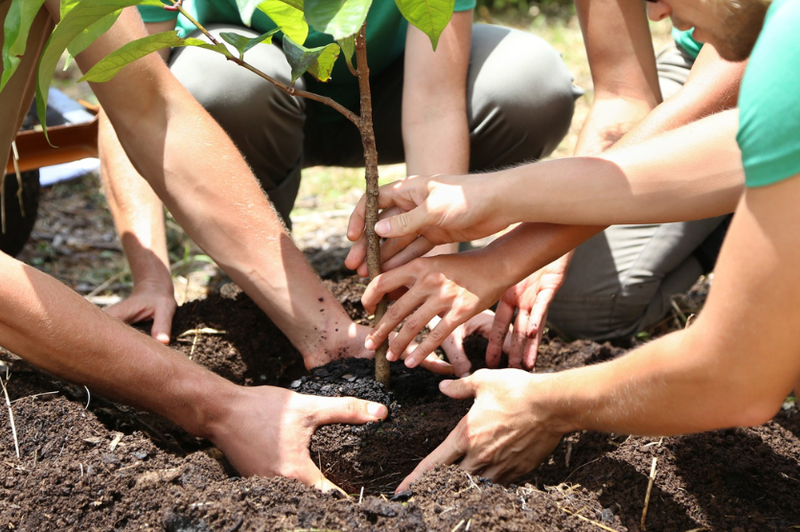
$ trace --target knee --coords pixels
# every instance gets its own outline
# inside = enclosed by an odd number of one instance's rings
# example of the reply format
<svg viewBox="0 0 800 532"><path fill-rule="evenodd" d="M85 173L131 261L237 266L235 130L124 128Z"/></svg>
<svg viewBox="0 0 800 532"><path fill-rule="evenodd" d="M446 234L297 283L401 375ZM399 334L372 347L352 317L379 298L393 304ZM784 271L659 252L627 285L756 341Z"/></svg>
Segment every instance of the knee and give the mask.
<svg viewBox="0 0 800 532"><path fill-rule="evenodd" d="M583 92L573 85L573 78L558 52L542 39L529 33L506 28L477 26L476 31L476 50L473 54L469 83L471 112L478 134L482 131L500 132L508 138L517 139L517 146L512 156L520 160L500 161L502 165L541 158L552 152L568 132L574 111L575 101Z"/></svg>

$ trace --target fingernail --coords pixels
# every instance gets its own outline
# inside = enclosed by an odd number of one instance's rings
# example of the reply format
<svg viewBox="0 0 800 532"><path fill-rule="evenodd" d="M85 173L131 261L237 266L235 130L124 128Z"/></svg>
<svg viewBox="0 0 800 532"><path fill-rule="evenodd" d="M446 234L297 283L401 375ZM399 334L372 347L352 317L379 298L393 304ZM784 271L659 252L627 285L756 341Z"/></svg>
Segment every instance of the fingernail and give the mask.
<svg viewBox="0 0 800 532"><path fill-rule="evenodd" d="M466 372L460 375L459 374L459 378L465 378L470 376L470 372Z"/></svg>
<svg viewBox="0 0 800 532"><path fill-rule="evenodd" d="M392 362L397 360L397 356L390 350L387 350L386 355L387 361L388 359L391 363Z"/></svg>
<svg viewBox="0 0 800 532"><path fill-rule="evenodd" d="M391 228L390 223L386 220L377 221L374 227L377 234L382 235L389 232Z"/></svg>
<svg viewBox="0 0 800 532"><path fill-rule="evenodd" d="M405 359L404 363L407 368L412 368L416 367L417 363L412 357L408 357L410 358Z"/></svg>
<svg viewBox="0 0 800 532"><path fill-rule="evenodd" d="M444 391L446 389L451 385L452 381L452 379L446 379L441 381L439 385L440 389L440 390Z"/></svg>
<svg viewBox="0 0 800 532"><path fill-rule="evenodd" d="M365 347L366 349L371 351L375 351L377 347L375 343L372 339L368 337L365 342Z"/></svg>
<svg viewBox="0 0 800 532"><path fill-rule="evenodd" d="M376 403L368 403L367 410L369 414L377 418L384 418L388 414L388 410L384 405Z"/></svg>

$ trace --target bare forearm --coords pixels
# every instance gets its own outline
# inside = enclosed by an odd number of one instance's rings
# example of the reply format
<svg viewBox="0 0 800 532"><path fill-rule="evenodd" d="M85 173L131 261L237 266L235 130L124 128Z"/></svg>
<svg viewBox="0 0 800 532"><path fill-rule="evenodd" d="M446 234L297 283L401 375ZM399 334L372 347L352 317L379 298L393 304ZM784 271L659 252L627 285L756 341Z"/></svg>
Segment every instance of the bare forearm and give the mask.
<svg viewBox="0 0 800 532"><path fill-rule="evenodd" d="M631 145L641 142L708 116L733 108L737 105L738 89L747 62L731 62L723 60L712 46L707 44L701 50L683 87L675 94L660 104L643 120L619 141L617 147Z"/></svg>
<svg viewBox="0 0 800 532"><path fill-rule="evenodd" d="M436 52L432 50L428 37L415 27L409 26L407 38L402 111L402 130L408 174L465 173L469 170L469 135L466 108L466 84L472 25L472 11L454 13L453 18L440 37Z"/></svg>
<svg viewBox="0 0 800 532"><path fill-rule="evenodd" d="M127 258L130 265L135 284L147 279L167 279L171 285L169 258L167 251L163 207L162 203L144 178L138 174L125 153L105 113L101 113L99 120L99 135L98 144L100 155L102 180L108 203Z"/></svg>
<svg viewBox="0 0 800 532"><path fill-rule="evenodd" d="M91 391L156 412L178 423L194 434L204 435L207 418L214 409L206 398L227 392L230 383L192 363L182 355L110 317L52 278L0 253L0 270L2 277L0 284L0 344L42 369L70 381L88 386Z"/></svg>
<svg viewBox="0 0 800 532"><path fill-rule="evenodd" d="M493 181L492 197L504 197L504 207L497 212L508 224L521 221L588 225L632 223L659 223L699 219L732 212L743 189L744 177L735 135L738 120L736 110L718 114L634 146L610 150L601 157L580 157L535 163L499 173Z"/></svg>

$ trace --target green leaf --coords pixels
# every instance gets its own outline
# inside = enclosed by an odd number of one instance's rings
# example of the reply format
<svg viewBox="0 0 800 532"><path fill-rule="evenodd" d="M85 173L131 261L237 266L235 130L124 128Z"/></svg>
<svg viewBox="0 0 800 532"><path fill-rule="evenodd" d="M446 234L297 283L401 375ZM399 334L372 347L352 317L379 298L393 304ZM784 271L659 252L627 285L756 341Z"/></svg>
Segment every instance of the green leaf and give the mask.
<svg viewBox="0 0 800 532"><path fill-rule="evenodd" d="M321 53L313 64L308 68L307 72L321 82L325 82L329 80L336 61L340 52L340 48L336 43L331 43L324 47Z"/></svg>
<svg viewBox="0 0 800 532"><path fill-rule="evenodd" d="M49 88L59 59L70 43L82 32L105 17L125 7L136 5L147 5L163 7L163 3L159 0L97 0L85 1L79 2L69 10L50 36L40 59L37 78L36 101L37 111L42 124L45 124L45 118ZM49 140L45 126L44 130L45 136Z"/></svg>
<svg viewBox="0 0 800 532"><path fill-rule="evenodd" d="M305 0L305 16L307 21L315 30L332 36L334 40L340 40L357 33L366 19L372 0Z"/></svg>
<svg viewBox="0 0 800 532"><path fill-rule="evenodd" d="M244 58L244 53L246 52L258 44L265 42L266 44L270 44L272 40L272 36L280 30L276 28L257 37L252 38L233 32L221 32L220 37L228 43L235 47L239 53L240 60Z"/></svg>
<svg viewBox="0 0 800 532"><path fill-rule="evenodd" d="M331 43L325 46L309 49L297 44L288 37L284 37L283 42L283 48L292 70L291 74L292 76L291 83L294 84L296 80L306 72L316 77L321 81L327 81L330 77L330 72L339 53L339 47L335 43Z"/></svg>
<svg viewBox="0 0 800 532"><path fill-rule="evenodd" d="M64 66L64 71L68 68L73 58L83 51L101 35L111 28L121 13L121 9L104 17L84 30L72 41L68 47L68 51L69 55Z"/></svg>
<svg viewBox="0 0 800 532"><path fill-rule="evenodd" d="M424 33L429 36L434 50L436 49L440 35L449 22L453 13L455 0L395 0L400 11L408 21Z"/></svg>
<svg viewBox="0 0 800 532"><path fill-rule="evenodd" d="M200 39L192 38L180 38L177 31L169 31L161 33L154 34L129 43L107 56L91 68L79 81L102 82L110 81L123 67L153 52L166 48L191 46L208 49L229 57L232 55L223 44L214 45Z"/></svg>
<svg viewBox="0 0 800 532"><path fill-rule="evenodd" d="M355 37L351 35L351 36L345 38L338 41L337 42L339 45L346 61L347 65L352 69L354 69L352 58L355 52Z"/></svg>
<svg viewBox="0 0 800 532"><path fill-rule="evenodd" d="M308 26L303 11L302 0L298 9L296 2L292 3L281 0L267 0L261 2L257 7L270 18L284 34L296 43L304 43L308 35Z"/></svg>
<svg viewBox="0 0 800 532"><path fill-rule="evenodd" d="M21 56L25 53L31 25L45 0L11 0L4 24L3 35L4 39L2 51L3 71L0 80L0 92L18 68Z"/></svg>

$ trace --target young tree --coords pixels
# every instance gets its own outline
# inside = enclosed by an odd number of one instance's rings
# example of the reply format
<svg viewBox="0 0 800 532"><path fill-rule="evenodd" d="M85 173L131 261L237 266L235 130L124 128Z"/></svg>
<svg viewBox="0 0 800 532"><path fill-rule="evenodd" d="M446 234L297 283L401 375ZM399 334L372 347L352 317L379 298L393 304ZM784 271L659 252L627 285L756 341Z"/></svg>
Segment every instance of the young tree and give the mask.
<svg viewBox="0 0 800 532"><path fill-rule="evenodd" d="M61 20L54 30L41 57L37 81L36 103L43 125L49 88L58 61L66 50L72 56L77 55L112 26L123 8L134 6L157 6L184 14L210 41L193 38L180 38L177 31L155 34L127 44L95 65L81 80L95 82L109 81L127 64L159 49L190 46L204 48L219 54L249 70L290 94L321 102L337 110L359 129L364 154L367 201L366 228L370 281L380 274L380 240L373 229L378 217L378 157L375 140L366 45L366 18L373 0L235 0L247 25L255 12L260 10L275 22L277 28L255 38L231 32L221 34L224 43L217 40L183 8L181 0L61 0ZM32 21L45 0L13 0L5 25L5 39L2 53L4 68L0 91L13 73L25 46ZM358 78L361 112L355 113L332 99L293 87L295 81L306 72L322 82L329 79L335 63L342 54L351 73ZM395 0L400 11L409 22L428 35L435 50L439 37L451 18L455 0ZM291 67L291 84L286 84L265 74L248 63L245 57L247 51L258 45L270 44L277 31L283 32L282 47ZM390 374L386 354L388 343L384 343L375 354L376 379L388 387ZM333 43L315 48L303 47L310 27L331 36ZM380 320L388 307L385 298L376 310L375 321ZM231 52L226 43L236 51Z"/></svg>

